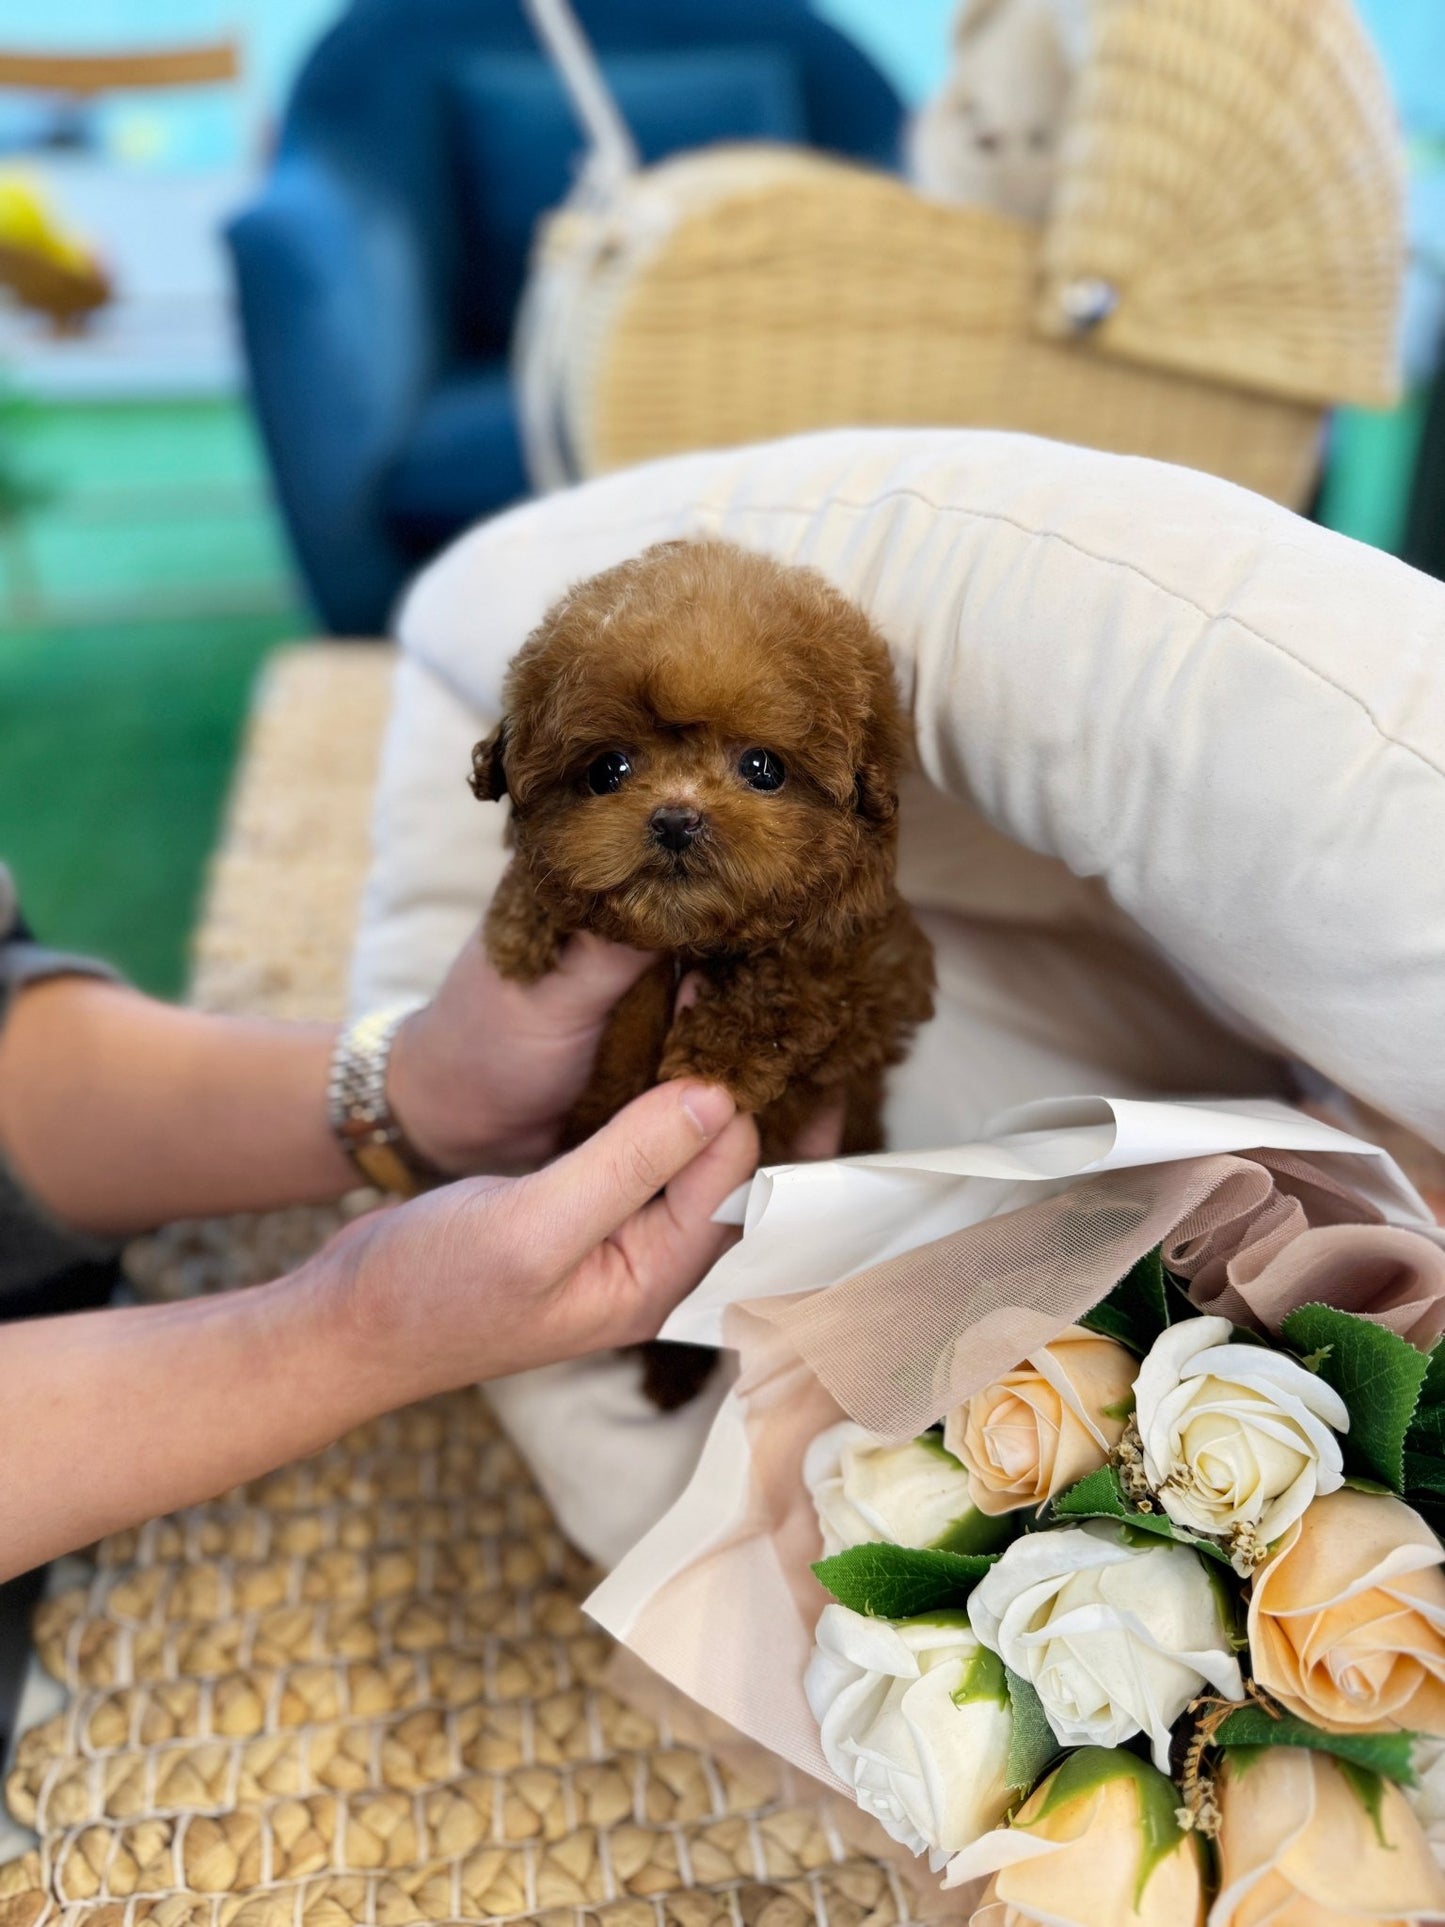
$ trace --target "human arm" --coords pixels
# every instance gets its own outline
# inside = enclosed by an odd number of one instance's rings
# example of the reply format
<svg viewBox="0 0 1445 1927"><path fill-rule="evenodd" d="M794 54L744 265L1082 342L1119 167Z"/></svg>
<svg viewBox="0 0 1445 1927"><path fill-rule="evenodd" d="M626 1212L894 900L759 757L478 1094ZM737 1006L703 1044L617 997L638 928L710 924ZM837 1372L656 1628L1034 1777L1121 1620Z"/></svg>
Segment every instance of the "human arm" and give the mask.
<svg viewBox="0 0 1445 1927"><path fill-rule="evenodd" d="M212 1017L159 1003L121 985L67 975L33 985L18 996L0 1035L0 1148L29 1190L59 1218L86 1231L121 1237L172 1217L240 1211L280 1203L321 1201L339 1195L359 1180L327 1128L324 1096L334 1027Z"/></svg>
<svg viewBox="0 0 1445 1927"><path fill-rule="evenodd" d="M164 1005L119 985L88 977L62 976L31 984L16 996L0 1032L0 1148L24 1183L56 1216L84 1230L121 1236L176 1217L227 1213L332 1199L359 1182L326 1123L326 1083L337 1027L215 1016ZM393 1048L389 1093L403 1126L417 1147L447 1172L521 1168L555 1149L555 1127L586 1080L600 1032L615 1001L650 961L641 954L582 936L568 943L558 970L531 988L502 982L476 938L464 943L434 1001L406 1021Z"/></svg>
<svg viewBox="0 0 1445 1927"><path fill-rule="evenodd" d="M525 1179L468 1179L352 1225L295 1274L263 1287L215 1298L6 1326L0 1345L6 1365L0 1406L0 1579L151 1515L196 1502L318 1448L369 1417L445 1389L652 1336L673 1304L702 1277L733 1234L712 1224L713 1210L754 1168L756 1134L719 1089L675 1082L646 1094L580 1148Z"/></svg>

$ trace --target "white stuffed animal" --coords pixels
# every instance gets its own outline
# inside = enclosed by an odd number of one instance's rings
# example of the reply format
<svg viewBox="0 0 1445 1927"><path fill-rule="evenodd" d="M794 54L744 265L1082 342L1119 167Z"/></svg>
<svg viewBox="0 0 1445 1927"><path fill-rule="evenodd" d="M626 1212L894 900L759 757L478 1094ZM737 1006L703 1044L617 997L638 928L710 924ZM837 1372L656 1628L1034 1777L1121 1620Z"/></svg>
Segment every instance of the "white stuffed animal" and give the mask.
<svg viewBox="0 0 1445 1927"><path fill-rule="evenodd" d="M1090 0L962 0L952 28L952 65L942 88L914 119L909 136L908 170L914 185L926 196L947 202L979 205L1036 223L1047 216L1056 176L1059 143L1075 81L1087 49Z"/></svg>

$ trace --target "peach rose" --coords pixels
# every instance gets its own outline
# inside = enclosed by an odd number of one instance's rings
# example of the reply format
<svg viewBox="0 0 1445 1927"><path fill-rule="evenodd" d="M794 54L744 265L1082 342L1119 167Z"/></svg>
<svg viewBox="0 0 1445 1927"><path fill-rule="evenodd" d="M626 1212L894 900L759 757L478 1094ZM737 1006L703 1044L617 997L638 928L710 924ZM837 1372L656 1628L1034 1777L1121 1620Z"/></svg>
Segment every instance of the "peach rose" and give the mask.
<svg viewBox="0 0 1445 1927"><path fill-rule="evenodd" d="M968 1469L971 1501L980 1512L997 1515L1025 1507L1040 1508L1052 1497L1105 1463L1121 1436L1130 1410L1138 1362L1124 1346L1074 1325L1020 1365L958 1406L947 1416L944 1445Z"/></svg>
<svg viewBox="0 0 1445 1927"><path fill-rule="evenodd" d="M1430 1844L1438 1865L1445 1871L1445 1739L1424 1737L1416 1741L1413 1750L1412 1764L1417 1777L1416 1786L1405 1789L1406 1797Z"/></svg>
<svg viewBox="0 0 1445 1927"><path fill-rule="evenodd" d="M1445 1882L1400 1788L1385 1779L1354 1784L1332 1757L1300 1748L1275 1747L1230 1754L1218 1779L1222 1822L1219 1834L1220 1892L1208 1916L1208 1927L1259 1927L1268 1921L1286 1927L1405 1927L1439 1918L1445 1909Z"/></svg>
<svg viewBox="0 0 1445 1927"><path fill-rule="evenodd" d="M1199 1852L1195 1840L1181 1831L1175 1817L1179 1796L1171 1781L1142 1760L1122 1751L1088 1748L1073 1754L1037 1788L1008 1826L985 1835L950 1861L944 1885L953 1888L992 1875L970 1920L970 1927L1150 1927L1203 1927L1204 1911Z"/></svg>
<svg viewBox="0 0 1445 1927"><path fill-rule="evenodd" d="M1419 1515L1397 1498L1346 1488L1315 1501L1287 1532L1254 1578L1249 1599L1248 1638L1255 1679L1295 1715L1333 1732L1393 1728L1445 1735L1445 1576L1439 1569L1442 1547Z"/></svg>

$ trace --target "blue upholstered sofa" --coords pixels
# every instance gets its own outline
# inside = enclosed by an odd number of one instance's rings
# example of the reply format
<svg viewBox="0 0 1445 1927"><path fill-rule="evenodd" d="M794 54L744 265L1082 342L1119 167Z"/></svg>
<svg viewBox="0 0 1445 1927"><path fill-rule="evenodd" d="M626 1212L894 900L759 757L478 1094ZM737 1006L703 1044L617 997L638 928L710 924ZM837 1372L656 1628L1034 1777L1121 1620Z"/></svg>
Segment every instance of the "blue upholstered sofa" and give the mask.
<svg viewBox="0 0 1445 1927"><path fill-rule="evenodd" d="M229 229L253 397L294 549L321 617L334 631L378 631L407 575L460 528L526 492L505 355L534 221L565 192L581 149L574 119L516 0L356 0L308 59L286 113L276 159L259 197ZM647 159L728 136L799 140L887 166L896 159L901 107L890 86L855 47L796 0L578 0L577 9Z"/></svg>

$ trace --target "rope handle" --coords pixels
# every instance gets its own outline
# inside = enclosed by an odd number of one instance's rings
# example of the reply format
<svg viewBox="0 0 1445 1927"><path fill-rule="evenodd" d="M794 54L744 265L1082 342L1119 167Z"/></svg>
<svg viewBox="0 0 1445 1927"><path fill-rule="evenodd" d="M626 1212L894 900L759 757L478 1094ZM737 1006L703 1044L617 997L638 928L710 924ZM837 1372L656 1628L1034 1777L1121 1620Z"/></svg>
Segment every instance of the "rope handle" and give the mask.
<svg viewBox="0 0 1445 1927"><path fill-rule="evenodd" d="M538 38L553 63L587 140L589 150L584 176L602 188L638 172L641 157L634 138L607 83L599 61L568 0L523 0L523 5Z"/></svg>

